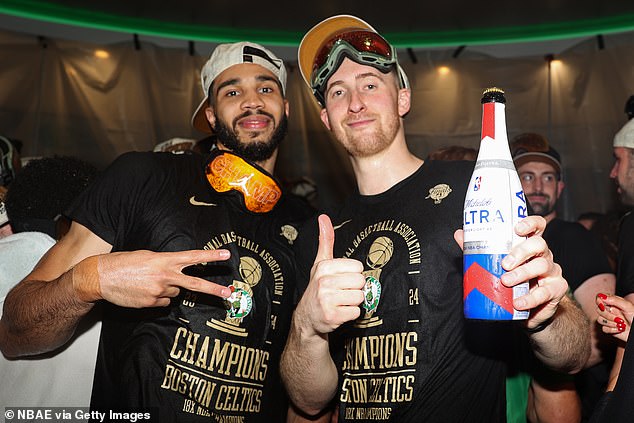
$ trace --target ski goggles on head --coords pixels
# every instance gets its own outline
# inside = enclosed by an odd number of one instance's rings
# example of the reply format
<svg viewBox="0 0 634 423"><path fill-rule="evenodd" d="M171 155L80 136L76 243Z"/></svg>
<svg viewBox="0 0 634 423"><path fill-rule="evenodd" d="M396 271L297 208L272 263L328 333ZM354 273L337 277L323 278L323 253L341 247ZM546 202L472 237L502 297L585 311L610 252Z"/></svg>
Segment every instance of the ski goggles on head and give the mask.
<svg viewBox="0 0 634 423"><path fill-rule="evenodd" d="M377 33L369 30L349 30L334 35L322 45L315 56L312 69L311 84L314 94L323 106L324 102L324 94L327 82L346 56L357 63L374 67L382 72L387 73L398 65L396 51L384 38ZM405 86L403 80L400 85Z"/></svg>
<svg viewBox="0 0 634 423"><path fill-rule="evenodd" d="M212 154L212 159L207 165L205 171L207 179L214 190L221 193L236 191L241 193L246 208L250 211L256 213L265 213L272 210L281 197L282 192L276 181L262 169L255 165L250 164L239 156L224 150L215 150Z"/></svg>

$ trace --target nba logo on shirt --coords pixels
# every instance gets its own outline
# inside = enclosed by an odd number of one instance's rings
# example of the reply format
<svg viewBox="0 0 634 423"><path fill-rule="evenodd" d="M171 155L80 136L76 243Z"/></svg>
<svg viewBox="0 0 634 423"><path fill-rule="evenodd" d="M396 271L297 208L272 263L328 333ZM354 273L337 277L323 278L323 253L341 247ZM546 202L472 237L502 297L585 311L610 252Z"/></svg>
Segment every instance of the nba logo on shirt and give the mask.
<svg viewBox="0 0 634 423"><path fill-rule="evenodd" d="M478 176L475 178L474 191L478 191L480 188L480 187L482 176Z"/></svg>

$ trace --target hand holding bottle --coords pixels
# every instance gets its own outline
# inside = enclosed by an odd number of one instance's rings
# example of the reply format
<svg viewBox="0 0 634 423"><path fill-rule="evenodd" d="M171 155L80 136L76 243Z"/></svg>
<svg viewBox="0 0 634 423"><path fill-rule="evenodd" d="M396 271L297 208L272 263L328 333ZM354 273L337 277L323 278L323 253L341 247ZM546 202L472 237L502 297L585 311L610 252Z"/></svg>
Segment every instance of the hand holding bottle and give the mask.
<svg viewBox="0 0 634 423"><path fill-rule="evenodd" d="M560 302L567 292L568 284L562 275L560 266L553 261L553 256L542 236L546 223L545 219L540 216L528 216L520 221L514 228L516 235L525 239L511 248L509 252L500 263L505 272L500 278L503 285L509 288L533 281L526 294L513 299L513 306L517 310L531 313L527 324L530 329L541 326L552 318ZM462 248L463 232L459 229L453 236Z"/></svg>

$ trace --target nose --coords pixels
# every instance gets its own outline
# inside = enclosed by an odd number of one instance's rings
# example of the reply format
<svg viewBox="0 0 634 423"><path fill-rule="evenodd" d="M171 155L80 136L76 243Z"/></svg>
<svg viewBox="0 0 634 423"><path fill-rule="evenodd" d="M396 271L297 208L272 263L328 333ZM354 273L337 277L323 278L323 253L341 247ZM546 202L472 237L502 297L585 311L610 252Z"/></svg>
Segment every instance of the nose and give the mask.
<svg viewBox="0 0 634 423"><path fill-rule="evenodd" d="M264 107L264 103L261 97L259 92L255 91L245 91L244 96L242 102L242 107L245 109L259 109Z"/></svg>
<svg viewBox="0 0 634 423"><path fill-rule="evenodd" d="M361 94L355 90L351 90L350 95L350 100L348 108L350 113L358 113L364 110L365 110L365 104L364 102Z"/></svg>
<svg viewBox="0 0 634 423"><path fill-rule="evenodd" d="M610 172L609 177L612 179L616 179L617 175L617 163L615 162Z"/></svg>

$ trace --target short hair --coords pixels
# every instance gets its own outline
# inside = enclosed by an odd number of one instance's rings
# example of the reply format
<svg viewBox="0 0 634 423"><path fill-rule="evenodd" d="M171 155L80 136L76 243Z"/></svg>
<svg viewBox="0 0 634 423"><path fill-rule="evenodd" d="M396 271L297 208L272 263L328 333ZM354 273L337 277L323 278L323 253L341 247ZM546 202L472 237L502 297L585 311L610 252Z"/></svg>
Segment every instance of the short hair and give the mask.
<svg viewBox="0 0 634 423"><path fill-rule="evenodd" d="M33 159L28 162L16 176L8 190L5 199L6 209L13 232L37 231L46 233L55 238L55 220L62 215L72 202L89 184L97 174L97 170L94 166L75 157L61 156Z"/></svg>
<svg viewBox="0 0 634 423"><path fill-rule="evenodd" d="M443 160L447 161L460 160L469 160L473 161L477 159L478 151L474 148L455 145L452 146L442 147L435 150L430 153L427 157L428 160Z"/></svg>

